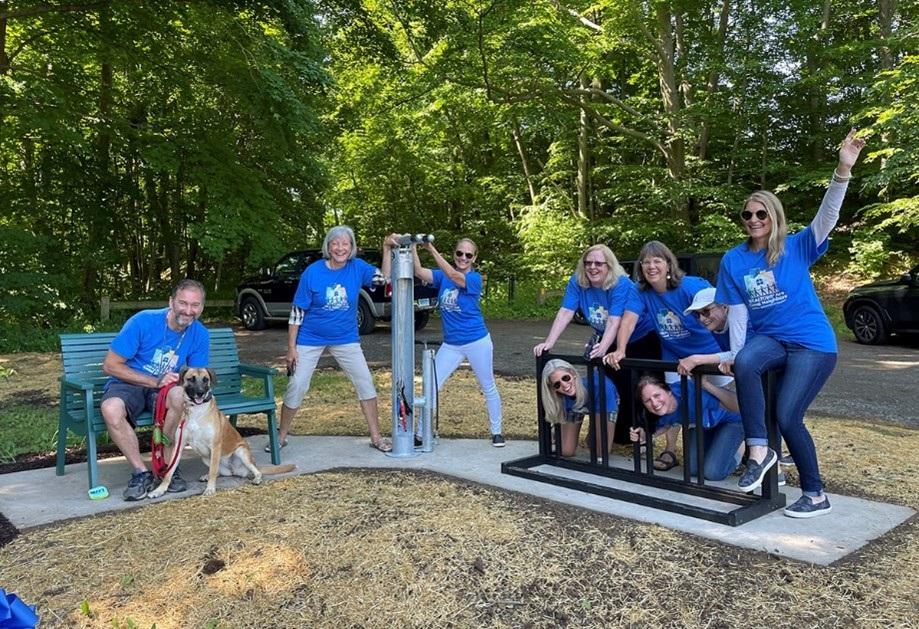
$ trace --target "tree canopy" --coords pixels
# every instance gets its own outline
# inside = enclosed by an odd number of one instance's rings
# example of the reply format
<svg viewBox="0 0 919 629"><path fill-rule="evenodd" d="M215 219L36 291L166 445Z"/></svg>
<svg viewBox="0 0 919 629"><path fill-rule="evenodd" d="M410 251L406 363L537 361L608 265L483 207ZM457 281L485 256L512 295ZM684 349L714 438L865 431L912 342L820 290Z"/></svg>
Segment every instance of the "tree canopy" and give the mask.
<svg viewBox="0 0 919 629"><path fill-rule="evenodd" d="M871 275L914 260L919 250L919 62L914 4L893 1L599 0L301 0L206 2L107 0L0 0L0 319L4 325L51 325L80 316L92 318L99 294L143 296L190 275L221 291L289 248L316 244L331 224L353 224L362 245L374 248L388 231L432 231L442 238L473 236L490 271L557 285L585 245L605 241L622 258L632 257L647 239L660 239L679 251L722 250L741 239L736 217L745 194L762 186L779 192L793 225L804 225L814 213L835 161L835 145L853 125L869 138L868 154L856 170L836 236L854 268Z"/></svg>

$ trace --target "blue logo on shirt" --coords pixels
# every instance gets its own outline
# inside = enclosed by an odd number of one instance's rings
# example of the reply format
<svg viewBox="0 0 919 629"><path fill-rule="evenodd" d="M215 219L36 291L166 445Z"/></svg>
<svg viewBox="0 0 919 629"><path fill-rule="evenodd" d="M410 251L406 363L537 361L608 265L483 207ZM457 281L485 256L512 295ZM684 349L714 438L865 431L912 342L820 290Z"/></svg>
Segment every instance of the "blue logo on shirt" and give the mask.
<svg viewBox="0 0 919 629"><path fill-rule="evenodd" d="M754 269L744 276L744 284L747 292L750 309L761 309L785 302L789 296L777 287L774 273L768 270Z"/></svg>
<svg viewBox="0 0 919 629"><path fill-rule="evenodd" d="M671 310L664 308L659 310L656 314L659 334L663 338L673 340L686 338L690 336L690 331L685 328L682 321L678 315Z"/></svg>

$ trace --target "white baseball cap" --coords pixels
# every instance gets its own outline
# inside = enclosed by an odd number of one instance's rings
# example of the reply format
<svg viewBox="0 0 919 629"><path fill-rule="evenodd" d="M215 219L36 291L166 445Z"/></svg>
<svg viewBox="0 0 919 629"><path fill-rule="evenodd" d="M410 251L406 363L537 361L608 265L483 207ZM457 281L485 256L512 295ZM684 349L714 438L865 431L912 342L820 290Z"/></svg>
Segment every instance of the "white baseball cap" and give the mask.
<svg viewBox="0 0 919 629"><path fill-rule="evenodd" d="M708 287L701 290L696 293L690 306L684 310L684 315L687 315L691 312L697 311L707 307L715 302L716 289L712 287Z"/></svg>

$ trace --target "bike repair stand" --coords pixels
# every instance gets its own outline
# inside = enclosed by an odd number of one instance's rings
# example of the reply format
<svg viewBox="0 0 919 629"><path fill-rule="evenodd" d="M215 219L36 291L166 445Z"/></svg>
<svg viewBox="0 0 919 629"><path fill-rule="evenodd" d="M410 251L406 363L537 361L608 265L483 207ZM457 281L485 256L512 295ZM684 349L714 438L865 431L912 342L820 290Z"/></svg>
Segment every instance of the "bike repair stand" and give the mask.
<svg viewBox="0 0 919 629"><path fill-rule="evenodd" d="M391 302L392 376L392 451L386 455L399 458L413 457L419 454L414 445L415 431L414 419L416 407L421 410L420 425L421 441L420 452L433 452L434 438L432 422L433 410L436 405L436 385L434 375L434 350L425 347L422 354L422 397L415 397L414 310L414 271L412 245L424 242L433 242L433 235L428 234L404 235L399 240L399 246L391 250L392 261L391 270L392 295Z"/></svg>

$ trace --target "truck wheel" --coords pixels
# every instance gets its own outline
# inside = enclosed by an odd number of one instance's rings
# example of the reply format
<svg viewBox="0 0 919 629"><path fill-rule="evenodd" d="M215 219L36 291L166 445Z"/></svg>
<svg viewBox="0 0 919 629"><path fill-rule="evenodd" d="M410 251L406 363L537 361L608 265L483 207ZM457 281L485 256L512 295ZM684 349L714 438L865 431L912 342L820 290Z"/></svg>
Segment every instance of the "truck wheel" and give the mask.
<svg viewBox="0 0 919 629"><path fill-rule="evenodd" d="M425 328L429 321L430 315L430 311L420 311L415 313L414 318L414 327L415 331L419 331Z"/></svg>
<svg viewBox="0 0 919 629"><path fill-rule="evenodd" d="M856 308L852 315L852 320L853 324L852 329L857 341L862 344L875 345L883 343L886 339L888 335L881 317L876 309L867 305L861 305Z"/></svg>
<svg viewBox="0 0 919 629"><path fill-rule="evenodd" d="M255 331L264 329L266 326L265 317L257 300L252 297L247 297L242 302L240 308L240 317L246 329Z"/></svg>
<svg viewBox="0 0 919 629"><path fill-rule="evenodd" d="M360 335L364 335L369 334L374 331L376 325L376 321L369 306L367 304L364 299L359 299L358 311L357 315L358 323L358 330Z"/></svg>

